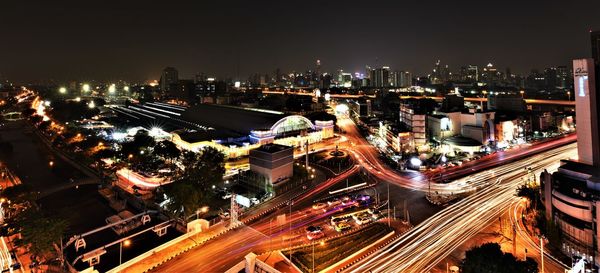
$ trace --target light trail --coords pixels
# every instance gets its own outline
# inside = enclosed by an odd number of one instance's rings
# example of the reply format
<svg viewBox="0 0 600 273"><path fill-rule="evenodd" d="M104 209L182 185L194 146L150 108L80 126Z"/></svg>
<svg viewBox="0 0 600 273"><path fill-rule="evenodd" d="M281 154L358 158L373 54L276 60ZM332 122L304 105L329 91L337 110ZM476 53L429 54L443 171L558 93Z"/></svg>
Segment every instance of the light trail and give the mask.
<svg viewBox="0 0 600 273"><path fill-rule="evenodd" d="M566 146L558 148L518 161L501 166L493 169L494 176L488 170L472 177L475 183L482 183L487 180L487 185L468 197L446 208L423 222L385 247L377 251L372 255L347 269L347 272L427 272L437 265L447 255L486 227L515 201L516 188L522 183L521 177L528 174L523 167L531 167L533 172L554 168L560 160L570 156L576 157L576 144L571 144Z"/></svg>

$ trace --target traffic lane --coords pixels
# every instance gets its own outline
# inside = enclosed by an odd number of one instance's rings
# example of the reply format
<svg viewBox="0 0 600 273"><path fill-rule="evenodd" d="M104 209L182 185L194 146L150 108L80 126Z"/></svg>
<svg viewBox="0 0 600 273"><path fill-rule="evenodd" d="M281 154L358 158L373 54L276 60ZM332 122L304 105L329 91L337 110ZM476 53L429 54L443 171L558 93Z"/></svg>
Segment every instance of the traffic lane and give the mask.
<svg viewBox="0 0 600 273"><path fill-rule="evenodd" d="M525 211L525 207L526 199L521 198L511 206L510 216L512 224L516 227L516 231L518 236L517 242L520 246L520 249L527 249L527 257L533 257L541 265L539 238L535 237L535 239L531 237L524 224L521 218ZM568 268L545 251L544 262L545 271L550 273L555 272L559 273L564 271Z"/></svg>
<svg viewBox="0 0 600 273"><path fill-rule="evenodd" d="M158 267L153 270L155 272L223 272L245 259L243 258L256 247L260 241L268 237L250 227L244 226L229 232L227 237L217 240L211 240L199 247L194 248L184 254L180 255Z"/></svg>
<svg viewBox="0 0 600 273"><path fill-rule="evenodd" d="M508 181L497 180L492 187L487 187L464 199L446 208L423 223L417 226L383 249L366 259L351 267L350 272L363 272L369 269L375 272L385 272L386 268L391 268L397 271L410 270L417 272L423 272L432 267L447 253L456 245L462 244L494 218L498 210L508 208L516 188L521 182L516 177L526 174L519 162L511 164L515 170L502 177ZM534 157L535 162L534 166L536 171L555 166L559 158L570 155L576 149L572 148L566 153L555 153L551 151Z"/></svg>

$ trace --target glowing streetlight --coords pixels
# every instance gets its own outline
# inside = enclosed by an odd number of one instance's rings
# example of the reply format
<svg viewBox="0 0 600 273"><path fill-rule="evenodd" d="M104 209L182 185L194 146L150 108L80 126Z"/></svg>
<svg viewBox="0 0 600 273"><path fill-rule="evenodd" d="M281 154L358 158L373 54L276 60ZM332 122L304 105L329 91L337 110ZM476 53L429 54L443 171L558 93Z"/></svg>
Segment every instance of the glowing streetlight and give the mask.
<svg viewBox="0 0 600 273"><path fill-rule="evenodd" d="M81 100L81 98L80 97L76 97L75 100L76 102L80 102Z"/></svg>
<svg viewBox="0 0 600 273"><path fill-rule="evenodd" d="M49 161L49 166L52 167L54 166L54 161Z"/></svg>
<svg viewBox="0 0 600 273"><path fill-rule="evenodd" d="M120 246L119 261L119 265L123 264L122 263L122 250L123 246L127 247L131 245L131 241L129 239L125 239L127 240L121 241Z"/></svg>
<svg viewBox="0 0 600 273"><path fill-rule="evenodd" d="M116 88L115 84L111 84L108 89L109 93L113 94L114 93L116 92Z"/></svg>
<svg viewBox="0 0 600 273"><path fill-rule="evenodd" d="M524 94L525 92L526 91L522 90L520 92L522 98L524 98Z"/></svg>
<svg viewBox="0 0 600 273"><path fill-rule="evenodd" d="M82 86L82 90L85 92L88 92L92 89L91 88L89 84L85 84Z"/></svg>
<svg viewBox="0 0 600 273"><path fill-rule="evenodd" d="M130 89L129 86L124 86L123 90L126 92L129 92Z"/></svg>
<svg viewBox="0 0 600 273"><path fill-rule="evenodd" d="M93 100L88 104L89 109L90 108L91 109L95 108L95 104Z"/></svg>
<svg viewBox="0 0 600 273"><path fill-rule="evenodd" d="M67 90L65 87L60 87L59 89L59 93L64 94L68 91Z"/></svg>

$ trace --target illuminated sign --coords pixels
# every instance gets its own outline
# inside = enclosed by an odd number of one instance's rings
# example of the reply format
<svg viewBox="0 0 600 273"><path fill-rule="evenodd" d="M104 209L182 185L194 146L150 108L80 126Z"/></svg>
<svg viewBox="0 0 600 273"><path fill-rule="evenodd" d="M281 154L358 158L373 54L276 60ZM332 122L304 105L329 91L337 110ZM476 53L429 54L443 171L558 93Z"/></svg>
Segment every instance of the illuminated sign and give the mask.
<svg viewBox="0 0 600 273"><path fill-rule="evenodd" d="M580 76L579 79L579 89L578 96L583 97L585 97L585 83L587 82L588 78L588 76Z"/></svg>
<svg viewBox="0 0 600 273"><path fill-rule="evenodd" d="M583 97L585 97L585 87L587 83L588 79L588 74L587 70L583 67L579 67L575 69L574 74L575 77L578 78L578 96Z"/></svg>

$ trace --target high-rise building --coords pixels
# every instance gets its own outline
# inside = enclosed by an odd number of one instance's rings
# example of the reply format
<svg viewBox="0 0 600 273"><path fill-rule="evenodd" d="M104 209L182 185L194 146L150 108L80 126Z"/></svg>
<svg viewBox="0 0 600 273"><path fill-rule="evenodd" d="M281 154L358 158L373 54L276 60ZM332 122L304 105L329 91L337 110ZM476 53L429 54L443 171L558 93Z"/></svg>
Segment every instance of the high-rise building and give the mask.
<svg viewBox="0 0 600 273"><path fill-rule="evenodd" d="M600 131L599 108L596 79L594 59L579 59L573 61L575 91L577 134L578 146L579 144L578 153L579 161L586 164L600 167Z"/></svg>
<svg viewBox="0 0 600 273"><path fill-rule="evenodd" d="M395 71L391 71L389 74L389 86L396 87L400 87L400 76L399 72Z"/></svg>
<svg viewBox="0 0 600 273"><path fill-rule="evenodd" d="M593 58L573 60L574 94L575 94L577 125L577 149L578 161L563 160L557 171L553 173L545 171L540 176L543 191L542 198L544 202L546 219L552 221L561 229L561 250L568 255L576 255L594 262L598 267L600 259L600 227L596 224L600 219L600 197L598 193L600 186L600 122L598 118L599 105L598 90L600 84L596 81L598 73L600 37L600 33L596 32L591 34L592 40Z"/></svg>
<svg viewBox="0 0 600 273"><path fill-rule="evenodd" d="M400 71L399 75L400 79L400 87L408 87L412 86L412 75L410 72L406 71Z"/></svg>
<svg viewBox="0 0 600 273"><path fill-rule="evenodd" d="M389 80L390 68L386 66L383 67L371 70L370 81L371 79L371 86L374 87L380 88L389 86Z"/></svg>
<svg viewBox="0 0 600 273"><path fill-rule="evenodd" d="M475 82L478 82L479 80L479 71L478 66L474 65L469 65L467 69L467 80Z"/></svg>
<svg viewBox="0 0 600 273"><path fill-rule="evenodd" d="M171 67L166 67L162 72L160 82L161 91L166 92L172 91L171 90L171 86L179 83L178 72L175 68Z"/></svg>

